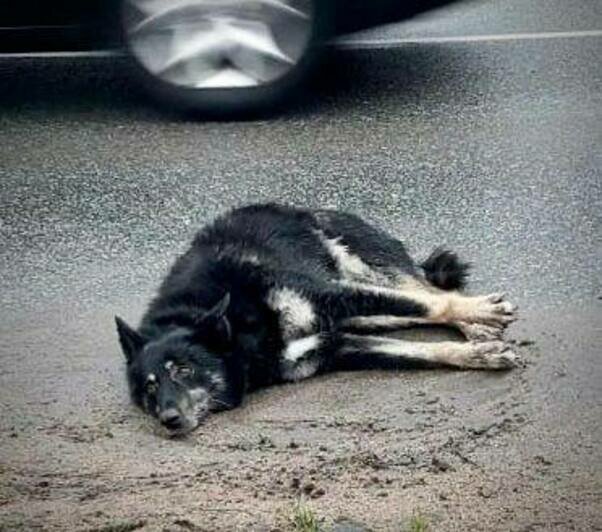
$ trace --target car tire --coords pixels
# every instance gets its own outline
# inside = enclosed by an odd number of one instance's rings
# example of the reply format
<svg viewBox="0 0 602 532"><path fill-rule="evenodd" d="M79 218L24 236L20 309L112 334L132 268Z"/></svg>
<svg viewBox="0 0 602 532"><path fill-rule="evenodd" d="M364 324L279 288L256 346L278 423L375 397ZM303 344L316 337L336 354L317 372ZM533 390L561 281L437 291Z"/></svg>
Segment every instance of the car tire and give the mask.
<svg viewBox="0 0 602 532"><path fill-rule="evenodd" d="M321 0L123 0L121 15L122 37L137 76L154 98L179 110L215 117L226 117L263 114L278 109L298 93L316 61L320 45L327 36L330 18Z"/></svg>

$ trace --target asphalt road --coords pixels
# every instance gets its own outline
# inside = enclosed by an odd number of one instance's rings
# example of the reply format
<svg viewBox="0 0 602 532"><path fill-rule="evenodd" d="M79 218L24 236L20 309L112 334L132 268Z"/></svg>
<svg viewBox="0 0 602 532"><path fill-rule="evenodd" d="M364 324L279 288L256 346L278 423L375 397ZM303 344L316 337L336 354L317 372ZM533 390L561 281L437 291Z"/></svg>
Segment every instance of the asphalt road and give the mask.
<svg viewBox="0 0 602 532"><path fill-rule="evenodd" d="M355 36L373 47L332 51L304 100L273 120L236 123L207 123L185 120L156 110L140 96L122 59L0 59L0 400L0 528L98 529L116 524L142 525L152 530L273 528L305 487L316 514L328 524L346 517L377 530L399 530L416 510L426 516L435 530L602 530L601 328L602 292L602 36L577 32L602 30L599 2L516 2L460 5L418 20ZM163 441L129 405L112 319L116 313L135 323L172 258L187 245L197 227L231 206L266 200L345 209L361 214L403 239L414 256L422 258L436 245L446 244L474 263L471 291L505 290L521 309L521 320L510 332L527 366L506 376L445 372L337 375L260 393L242 410L216 417L189 441ZM428 39L507 33L535 34L527 38L433 42ZM576 33L538 38L538 32Z"/></svg>

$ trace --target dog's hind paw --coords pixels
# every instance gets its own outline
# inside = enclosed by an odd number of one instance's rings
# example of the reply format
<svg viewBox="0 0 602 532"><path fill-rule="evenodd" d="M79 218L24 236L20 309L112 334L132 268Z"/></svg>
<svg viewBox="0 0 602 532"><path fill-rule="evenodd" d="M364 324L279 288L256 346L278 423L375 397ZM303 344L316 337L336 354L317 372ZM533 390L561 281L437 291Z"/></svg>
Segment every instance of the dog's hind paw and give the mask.
<svg viewBox="0 0 602 532"><path fill-rule="evenodd" d="M497 370L502 370L511 369L519 365L519 359L515 353L503 342L499 341L491 341L471 344L471 352L466 361L466 367L470 369Z"/></svg>
<svg viewBox="0 0 602 532"><path fill-rule="evenodd" d="M503 328L478 323L458 322L457 326L460 331L468 341L481 342L501 340L503 333Z"/></svg>
<svg viewBox="0 0 602 532"><path fill-rule="evenodd" d="M517 307L504 299L504 294L498 293L470 298L473 306L468 314L470 318L464 321L481 324L491 327L504 328L517 319L516 318Z"/></svg>

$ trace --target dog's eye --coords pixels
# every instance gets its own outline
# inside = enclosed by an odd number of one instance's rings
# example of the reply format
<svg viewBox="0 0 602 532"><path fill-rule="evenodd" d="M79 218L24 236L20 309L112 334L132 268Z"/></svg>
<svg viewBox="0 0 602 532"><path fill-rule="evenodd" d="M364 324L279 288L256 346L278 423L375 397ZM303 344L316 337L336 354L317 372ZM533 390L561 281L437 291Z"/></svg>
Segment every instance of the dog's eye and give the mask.
<svg viewBox="0 0 602 532"><path fill-rule="evenodd" d="M175 376L179 378L186 378L191 377L194 373L194 372L193 368L186 366L178 366L175 372Z"/></svg>

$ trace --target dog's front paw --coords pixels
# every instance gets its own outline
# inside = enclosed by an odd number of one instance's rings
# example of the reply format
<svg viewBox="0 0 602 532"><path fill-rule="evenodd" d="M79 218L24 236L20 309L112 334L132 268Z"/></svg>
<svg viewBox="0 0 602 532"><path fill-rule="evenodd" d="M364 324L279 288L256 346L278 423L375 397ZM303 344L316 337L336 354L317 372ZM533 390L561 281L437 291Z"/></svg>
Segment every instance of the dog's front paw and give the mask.
<svg viewBox="0 0 602 532"><path fill-rule="evenodd" d="M471 344L470 354L467 358L466 363L466 367L471 369L500 370L511 369L518 366L519 360L516 354L509 349L508 345L500 341L492 341L488 342L475 343Z"/></svg>

